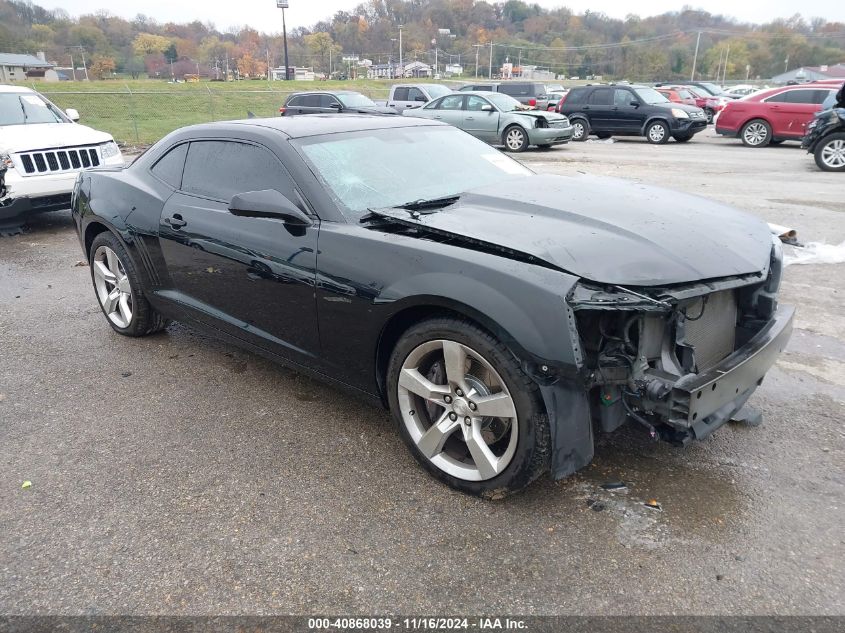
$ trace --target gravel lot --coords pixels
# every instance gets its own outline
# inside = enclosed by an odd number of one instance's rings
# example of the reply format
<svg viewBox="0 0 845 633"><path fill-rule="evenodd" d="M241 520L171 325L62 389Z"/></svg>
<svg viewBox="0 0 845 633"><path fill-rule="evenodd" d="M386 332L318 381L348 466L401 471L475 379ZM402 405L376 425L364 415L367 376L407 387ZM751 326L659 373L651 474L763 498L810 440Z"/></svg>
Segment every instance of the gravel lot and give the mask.
<svg viewBox="0 0 845 633"><path fill-rule="evenodd" d="M843 427L845 416L845 330L842 318L845 265L789 266L782 301L799 305L798 323L790 348L751 401L766 415L762 427L726 426L709 439L683 450L652 442L631 424L599 441L592 466L564 482L541 480L521 496L494 503L454 493L422 473L396 435L385 412L235 348L228 347L177 324L146 340L129 340L112 333L97 305L68 213L40 217L24 235L0 239L0 614L512 613L517 614L845 614ZM708 133L685 145L650 146L639 140L574 144L520 157L539 172L605 174L697 193L799 229L802 240L837 244L845 241L845 177L817 171L810 157L793 145L751 150ZM609 493L598 486L619 479L630 484L627 493ZM648 498L660 501L662 513L643 506Z"/></svg>

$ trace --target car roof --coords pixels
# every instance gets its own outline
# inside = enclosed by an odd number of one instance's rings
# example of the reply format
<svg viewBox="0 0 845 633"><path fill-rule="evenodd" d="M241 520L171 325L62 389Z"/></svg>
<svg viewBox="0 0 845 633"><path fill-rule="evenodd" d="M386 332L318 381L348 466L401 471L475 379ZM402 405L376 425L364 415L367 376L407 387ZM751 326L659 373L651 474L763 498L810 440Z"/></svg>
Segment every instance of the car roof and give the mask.
<svg viewBox="0 0 845 633"><path fill-rule="evenodd" d="M28 93L33 94L36 92L33 90L22 86L10 85L0 85L0 93Z"/></svg>
<svg viewBox="0 0 845 633"><path fill-rule="evenodd" d="M313 114L289 117L257 118L195 125L182 129L194 133L213 132L230 125L247 126L275 130L284 134L290 138L302 138L311 136L368 130L391 129L430 126L446 126L446 124L428 119L390 115L348 114L326 113L328 114Z"/></svg>
<svg viewBox="0 0 845 633"><path fill-rule="evenodd" d="M293 93L290 97L296 96L314 94L328 94L332 95L357 94L363 94L356 91L350 90L313 90L309 91L302 91Z"/></svg>

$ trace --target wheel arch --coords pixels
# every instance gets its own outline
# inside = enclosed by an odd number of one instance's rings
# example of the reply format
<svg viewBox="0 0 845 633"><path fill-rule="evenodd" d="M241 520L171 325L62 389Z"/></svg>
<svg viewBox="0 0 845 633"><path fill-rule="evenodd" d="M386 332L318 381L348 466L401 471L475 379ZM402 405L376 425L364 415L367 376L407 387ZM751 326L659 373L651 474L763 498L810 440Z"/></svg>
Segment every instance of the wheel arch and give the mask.
<svg viewBox="0 0 845 633"><path fill-rule="evenodd" d="M95 220L88 223L85 229L84 236L84 250L86 257L90 258L91 252L91 246L98 235L105 232L110 232L116 235L120 239L119 234L105 224L97 220Z"/></svg>
<svg viewBox="0 0 845 633"><path fill-rule="evenodd" d="M658 121L664 123L667 127L671 135L671 125L668 119L665 115L661 114L653 114L646 120L641 129L641 135L645 135L647 130L649 126Z"/></svg>
<svg viewBox="0 0 845 633"><path fill-rule="evenodd" d="M405 305L391 315L382 328L377 341L376 352L376 380L381 398L386 404L386 378L391 353L404 333L416 324L430 319L446 317L467 320L499 339L514 355L518 359L525 358L527 354L516 341L511 334L494 319L478 310L462 302L434 296L420 296L407 301Z"/></svg>

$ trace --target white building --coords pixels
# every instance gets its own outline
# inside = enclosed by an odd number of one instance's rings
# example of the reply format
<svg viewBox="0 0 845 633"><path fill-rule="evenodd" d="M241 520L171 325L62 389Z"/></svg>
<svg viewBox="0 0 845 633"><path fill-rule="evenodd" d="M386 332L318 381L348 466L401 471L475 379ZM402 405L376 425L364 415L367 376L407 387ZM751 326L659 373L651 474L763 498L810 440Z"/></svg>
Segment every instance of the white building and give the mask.
<svg viewBox="0 0 845 633"><path fill-rule="evenodd" d="M447 65L446 63L444 72L446 76L459 76L463 75L463 67L459 64L452 63Z"/></svg>
<svg viewBox="0 0 845 633"><path fill-rule="evenodd" d="M432 67L429 65L419 61L414 61L403 65L404 69L403 76L406 78L413 78L432 77Z"/></svg>
<svg viewBox="0 0 845 633"><path fill-rule="evenodd" d="M43 78L48 70L53 69L53 64L46 62L43 53L38 53L38 57L26 54L14 54L0 53L0 83L7 83L15 81L24 81L34 77L28 77L26 73L30 72L38 78Z"/></svg>

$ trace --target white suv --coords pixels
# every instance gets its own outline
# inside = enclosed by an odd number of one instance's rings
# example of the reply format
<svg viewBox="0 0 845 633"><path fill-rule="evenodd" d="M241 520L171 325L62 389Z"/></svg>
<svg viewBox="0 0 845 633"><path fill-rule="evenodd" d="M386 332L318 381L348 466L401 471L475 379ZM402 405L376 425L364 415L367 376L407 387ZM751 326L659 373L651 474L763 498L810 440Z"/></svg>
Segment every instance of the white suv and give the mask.
<svg viewBox="0 0 845 633"><path fill-rule="evenodd" d="M69 208L71 194L78 172L88 168L102 166L124 166L124 161L120 150L110 135L76 123L80 115L74 110L62 111L39 93L23 87L0 85L0 229L20 227L30 214Z"/></svg>

